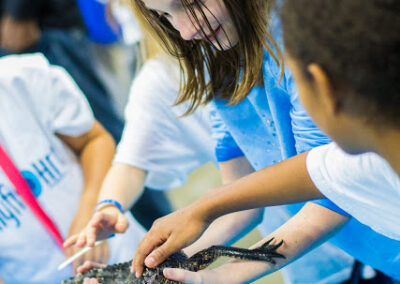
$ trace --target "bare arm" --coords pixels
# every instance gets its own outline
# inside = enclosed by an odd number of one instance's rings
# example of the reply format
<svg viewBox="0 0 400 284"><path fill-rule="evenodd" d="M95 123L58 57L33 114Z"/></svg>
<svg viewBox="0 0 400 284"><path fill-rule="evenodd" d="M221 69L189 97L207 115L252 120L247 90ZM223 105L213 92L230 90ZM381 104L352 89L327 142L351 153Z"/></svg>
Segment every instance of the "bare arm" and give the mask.
<svg viewBox="0 0 400 284"><path fill-rule="evenodd" d="M96 204L102 182L111 164L115 150L115 144L112 137L104 129L100 124L96 121L90 131L78 137L74 137L57 134L68 146L76 152L79 156L84 178L84 185L77 213L84 222L88 221L92 215L93 209Z"/></svg>
<svg viewBox="0 0 400 284"><path fill-rule="evenodd" d="M262 208L260 209L238 212L224 216L212 223L205 233L203 237L189 247L185 249L185 252L190 255L198 251L211 245L230 243L235 241L239 235L243 235L252 229L261 219ZM165 217L156 220L152 227L157 227L157 224L165 220L169 220L171 226L177 227L176 224L180 224L176 236L185 239L184 243L177 242L178 248L170 244L168 250L164 250L164 245L155 250L146 262L146 265L150 267L154 266L161 262L172 253L193 242L202 232L208 225L202 226L192 223L176 223L176 220L183 211L178 211ZM229 183L254 171L245 157L240 157L221 164L221 171L224 183ZM140 249L136 252L134 262L139 266L138 275L141 274L143 267L138 264L143 265L144 258L150 253L152 248L151 243L155 242L159 245L163 244L163 240L169 238L161 234L153 234L152 228L146 237L142 239ZM197 232L195 239L186 235L186 232L192 233L192 230L186 225L196 227ZM157 263L150 263L154 255ZM136 258L137 255L144 257L140 260ZM188 220L192 219L188 216ZM176 213L178 216L174 216Z"/></svg>
<svg viewBox="0 0 400 284"><path fill-rule="evenodd" d="M301 202L321 198L325 198L313 183L307 171L306 164L306 158L308 153L304 153L284 161L261 170L242 178L235 182L221 187L211 192L210 191L191 206L204 218L213 220L218 217L232 212L254 208L278 205Z"/></svg>
<svg viewBox="0 0 400 284"><path fill-rule="evenodd" d="M273 237L275 242L284 241L283 245L279 248L277 252L284 255L286 259L276 258L276 264L256 261L249 261L239 260L230 262L212 270L205 270L196 273L178 269L165 269L163 274L172 280L198 284L213 283L227 284L244 283L250 283L261 277L276 271L305 254L327 240L333 235L348 221L348 217L346 217L319 205L312 203L307 203L296 215L266 238L253 246L252 248L258 247L267 240Z"/></svg>
<svg viewBox="0 0 400 284"><path fill-rule="evenodd" d="M104 180L98 200L100 201L106 199L114 199L120 202L124 210L128 210L137 200L143 192L146 175L146 171L136 167L121 163L115 163L108 172Z"/></svg>
<svg viewBox="0 0 400 284"><path fill-rule="evenodd" d="M212 245L224 244L229 245L237 241L242 236L251 231L257 224L261 222L262 218L263 209L254 209L228 214L217 219L212 223L198 240L183 250L189 256L199 251ZM226 162L220 163L220 168L223 184L228 184L254 171L253 169L245 157L240 157ZM211 193L215 189L210 189Z"/></svg>
<svg viewBox="0 0 400 284"><path fill-rule="evenodd" d="M323 197L311 181L306 168L306 153L305 153L249 175L234 182L209 192L193 204L186 207L156 221L150 231L142 240L136 252L133 264L133 271L137 271L140 276L145 262L148 267L153 267L164 261L166 257L185 246L190 244L200 236L213 220L223 215L238 211L268 206L299 202Z"/></svg>
<svg viewBox="0 0 400 284"><path fill-rule="evenodd" d="M58 135L65 143L79 155L80 163L82 168L84 179L84 185L79 204L78 209L72 222L69 229L68 236L71 236L81 231L89 221L93 213L93 210L97 200L101 184L104 177L111 164L115 148L115 144L113 139L96 120L90 131L78 137L67 136L59 134ZM103 262L107 261L109 254L108 245L105 243L74 262L74 268L80 265L86 260L90 260ZM76 248L70 248L65 251L67 258L76 252Z"/></svg>
<svg viewBox="0 0 400 284"><path fill-rule="evenodd" d="M140 196L143 192L146 173L144 170L128 165L120 163L116 163L109 170L101 188L98 200L113 199L119 201L125 211L129 209ZM121 233L125 232L129 224L127 218L120 212L118 208L111 204L105 204L96 210L96 212L88 222L86 227L78 234L71 236L64 244L65 247L69 247L75 244L80 248L86 245L93 246L96 240L104 239L115 233Z"/></svg>

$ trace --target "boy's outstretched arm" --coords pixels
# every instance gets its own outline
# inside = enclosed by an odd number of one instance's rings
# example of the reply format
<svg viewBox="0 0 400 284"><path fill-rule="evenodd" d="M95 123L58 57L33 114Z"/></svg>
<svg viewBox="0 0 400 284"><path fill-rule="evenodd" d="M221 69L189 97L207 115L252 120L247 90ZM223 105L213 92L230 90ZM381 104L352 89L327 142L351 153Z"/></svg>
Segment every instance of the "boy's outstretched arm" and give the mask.
<svg viewBox="0 0 400 284"><path fill-rule="evenodd" d="M76 234L82 230L86 226L93 214L94 208L97 202L98 196L102 182L111 164L115 151L115 142L109 133L96 120L91 129L87 132L77 137L56 134L64 142L78 155L82 169L84 178L84 187L81 196L79 206L69 230L69 236ZM80 265L86 260L92 260L102 262L108 261L108 245L105 243L88 253L79 260L74 263L75 268ZM76 252L76 248L66 249L67 257Z"/></svg>
<svg viewBox="0 0 400 284"><path fill-rule="evenodd" d="M189 244L198 238L212 221L221 216L233 212L261 207L293 203L320 198L324 197L314 185L307 172L306 163L307 152L244 177L235 182L210 191L204 196L192 204L167 216L156 221L151 229L142 240L137 250L133 264L133 271L138 271L140 276L144 263L149 267L153 267L164 261L169 255Z"/></svg>
<svg viewBox="0 0 400 284"><path fill-rule="evenodd" d="M183 250L189 257L199 251L214 245L231 245L249 232L262 221L264 209L262 208L254 209L231 213L220 217L213 221L200 238L195 242ZM242 156L224 162L220 162L219 166L223 184L228 184L254 172L254 170L246 158Z"/></svg>
<svg viewBox="0 0 400 284"><path fill-rule="evenodd" d="M260 247L267 240L274 237L274 242L284 241L282 246L278 248L277 252L285 256L285 259L279 258L275 258L276 264L257 261L236 260L211 270L204 270L197 272L192 272L180 269L164 269L164 275L169 279L186 283L199 284L205 284L218 283L222 284L251 283L261 277L274 272L285 266L311 250L330 238L334 234L347 222L348 218L322 206L312 203L307 203L297 214L266 238L253 246L252 248Z"/></svg>

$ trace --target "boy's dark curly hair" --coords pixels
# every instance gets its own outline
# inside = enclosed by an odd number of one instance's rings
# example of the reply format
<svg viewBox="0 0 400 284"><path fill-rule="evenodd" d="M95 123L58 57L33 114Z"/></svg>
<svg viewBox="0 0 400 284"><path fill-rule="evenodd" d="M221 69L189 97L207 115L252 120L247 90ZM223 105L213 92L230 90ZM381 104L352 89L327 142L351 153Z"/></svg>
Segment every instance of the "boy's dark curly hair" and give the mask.
<svg viewBox="0 0 400 284"><path fill-rule="evenodd" d="M282 23L284 31L285 46L287 53L297 61L307 75L307 66L311 63L315 63L322 67L329 77L334 88L334 92L338 102L347 113L371 117L400 128L400 0L285 0L282 12Z"/></svg>

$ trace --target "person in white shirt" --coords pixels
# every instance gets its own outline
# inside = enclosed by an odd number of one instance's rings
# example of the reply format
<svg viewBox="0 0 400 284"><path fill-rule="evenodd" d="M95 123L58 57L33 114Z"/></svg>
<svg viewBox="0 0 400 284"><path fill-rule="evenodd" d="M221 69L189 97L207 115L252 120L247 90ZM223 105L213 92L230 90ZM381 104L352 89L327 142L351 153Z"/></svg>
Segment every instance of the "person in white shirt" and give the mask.
<svg viewBox="0 0 400 284"><path fill-rule="evenodd" d="M187 109L187 104L174 105L179 92L179 66L176 61L165 55L159 55L146 62L132 84L129 102L125 111L126 123L121 141L118 146L113 165L106 176L98 200L114 200L110 203L106 203L97 209L95 214L85 230L67 240L64 246L69 247L77 243L78 246L93 245L95 240L92 235L94 229L101 235L107 235L111 232L123 233L127 227L127 221L113 202L118 201L124 210L128 210L135 202L143 191L144 186L160 190L168 190L182 186L191 172L210 161L215 162L213 139L211 133L211 124L207 107L200 108L194 113L188 116L181 117ZM84 271L93 264L88 263L77 271Z"/></svg>
<svg viewBox="0 0 400 284"><path fill-rule="evenodd" d="M42 55L7 56L0 59L0 143L27 181L41 206L57 226L64 239L82 230L93 213L102 181L111 163L115 148L113 139L94 118L91 110L81 91L63 68L50 65ZM76 249L63 250L57 246L50 235L17 193L5 174L0 169L0 275L5 284L51 284L58 283L73 274L73 265L57 272L57 267L69 256L74 253ZM115 237L96 248L74 263L78 265L87 259L113 263L128 260L145 230L130 216L126 214L130 227L125 235Z"/></svg>

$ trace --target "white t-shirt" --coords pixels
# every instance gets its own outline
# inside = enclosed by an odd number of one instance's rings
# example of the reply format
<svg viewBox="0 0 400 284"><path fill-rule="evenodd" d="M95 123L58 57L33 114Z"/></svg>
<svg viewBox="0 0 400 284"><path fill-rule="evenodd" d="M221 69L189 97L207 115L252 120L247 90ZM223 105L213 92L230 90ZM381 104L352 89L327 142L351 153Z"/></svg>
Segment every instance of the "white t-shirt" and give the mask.
<svg viewBox="0 0 400 284"><path fill-rule="evenodd" d="M375 153L368 153L360 155L350 155L346 153L334 143L332 143L321 147L315 148L308 154L307 161L307 169L315 185L326 197L362 223L370 227L379 233L396 240L400 240L400 178L385 160Z"/></svg>
<svg viewBox="0 0 400 284"><path fill-rule="evenodd" d="M61 67L50 66L42 55L26 55L0 58L0 142L29 183L42 207L56 224L65 239L79 203L83 185L83 177L81 168L76 156L54 133L78 136L90 130L94 121L89 105L79 89L65 71ZM0 169L0 278L8 284L55 284L72 275L71 266L58 272L56 267L65 260L65 256L42 225L20 198L4 173ZM128 233L109 240L111 254L109 263L124 261L132 258L134 250L144 231L130 216L131 224Z"/></svg>
<svg viewBox="0 0 400 284"><path fill-rule="evenodd" d="M211 126L207 108L201 107L192 115L180 118L187 108L187 104L173 106L179 91L179 66L163 56L147 61L135 79L131 88L129 102L125 111L126 124L121 141L118 146L115 162L127 164L146 170L148 173L145 185L151 188L161 190L175 188L184 184L190 172L209 161L215 161L213 141L211 134Z"/></svg>

